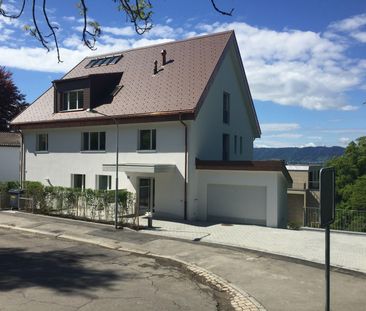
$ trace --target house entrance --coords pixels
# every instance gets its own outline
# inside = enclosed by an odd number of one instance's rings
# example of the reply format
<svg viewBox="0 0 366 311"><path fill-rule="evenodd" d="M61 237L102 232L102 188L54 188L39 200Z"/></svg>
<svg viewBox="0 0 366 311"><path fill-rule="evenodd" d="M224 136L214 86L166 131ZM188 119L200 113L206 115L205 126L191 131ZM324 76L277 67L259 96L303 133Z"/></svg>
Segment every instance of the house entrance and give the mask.
<svg viewBox="0 0 366 311"><path fill-rule="evenodd" d="M154 212L155 202L155 179L153 178L140 178L139 181L139 198L138 196L140 214L148 212Z"/></svg>

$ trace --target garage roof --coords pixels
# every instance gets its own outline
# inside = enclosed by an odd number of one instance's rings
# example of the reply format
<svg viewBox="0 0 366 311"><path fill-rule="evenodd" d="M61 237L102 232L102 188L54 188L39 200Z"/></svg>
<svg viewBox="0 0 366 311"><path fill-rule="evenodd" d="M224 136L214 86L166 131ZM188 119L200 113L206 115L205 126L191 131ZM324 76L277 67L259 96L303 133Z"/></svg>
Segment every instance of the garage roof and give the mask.
<svg viewBox="0 0 366 311"><path fill-rule="evenodd" d="M255 171L274 171L281 172L290 184L293 182L293 181L285 165L284 161L278 161L274 160L268 161L218 161L204 160L196 159L196 169L209 170L232 170Z"/></svg>

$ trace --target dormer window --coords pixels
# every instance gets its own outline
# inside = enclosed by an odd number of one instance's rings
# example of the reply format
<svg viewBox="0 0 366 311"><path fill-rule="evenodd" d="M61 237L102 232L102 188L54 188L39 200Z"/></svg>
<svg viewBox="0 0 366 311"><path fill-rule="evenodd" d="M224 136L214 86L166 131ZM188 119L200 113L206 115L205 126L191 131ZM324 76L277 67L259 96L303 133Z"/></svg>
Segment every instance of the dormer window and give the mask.
<svg viewBox="0 0 366 311"><path fill-rule="evenodd" d="M68 91L63 93L63 103L62 108L61 110L65 111L83 109L84 99L84 90L71 90L73 91Z"/></svg>

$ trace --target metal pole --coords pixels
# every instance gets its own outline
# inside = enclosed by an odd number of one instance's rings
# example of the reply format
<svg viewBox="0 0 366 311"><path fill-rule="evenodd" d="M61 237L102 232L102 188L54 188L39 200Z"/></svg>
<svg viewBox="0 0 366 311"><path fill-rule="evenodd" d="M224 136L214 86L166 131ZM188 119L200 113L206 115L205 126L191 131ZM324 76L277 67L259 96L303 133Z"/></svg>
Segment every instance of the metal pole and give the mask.
<svg viewBox="0 0 366 311"><path fill-rule="evenodd" d="M325 271L326 291L326 296L325 311L330 311L330 225L328 224L325 228Z"/></svg>
<svg viewBox="0 0 366 311"><path fill-rule="evenodd" d="M116 181L115 190L115 229L118 229L118 183L118 174L119 156L119 129L117 121L113 118L114 121L116 125L116 168L115 172L116 178L115 176ZM123 228L123 227L124 226L120 227Z"/></svg>

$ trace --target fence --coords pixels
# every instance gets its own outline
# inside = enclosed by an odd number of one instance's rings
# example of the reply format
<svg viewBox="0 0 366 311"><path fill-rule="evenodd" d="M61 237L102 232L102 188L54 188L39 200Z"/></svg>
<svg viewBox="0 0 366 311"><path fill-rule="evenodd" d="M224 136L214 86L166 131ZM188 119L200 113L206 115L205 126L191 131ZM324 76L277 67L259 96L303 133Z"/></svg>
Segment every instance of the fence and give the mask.
<svg viewBox="0 0 366 311"><path fill-rule="evenodd" d="M366 232L366 211L352 210L340 209L336 209L335 222L331 225L331 229L349 231L362 232ZM304 211L304 226L307 227L319 228L320 224L320 208L312 207L307 207Z"/></svg>

